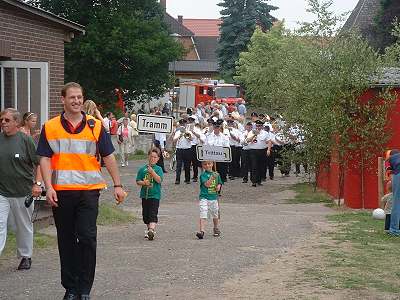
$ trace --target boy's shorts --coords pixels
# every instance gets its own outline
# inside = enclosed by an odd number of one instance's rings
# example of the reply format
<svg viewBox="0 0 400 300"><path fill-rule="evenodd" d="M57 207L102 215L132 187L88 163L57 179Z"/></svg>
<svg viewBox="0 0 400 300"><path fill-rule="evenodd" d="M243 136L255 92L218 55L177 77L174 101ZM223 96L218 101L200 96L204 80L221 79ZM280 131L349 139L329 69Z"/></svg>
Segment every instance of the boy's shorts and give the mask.
<svg viewBox="0 0 400 300"><path fill-rule="evenodd" d="M209 214L211 217L212 218L218 218L218 213L219 209L218 202L217 200L214 200L200 199L199 203L200 211L200 218L203 219L207 219Z"/></svg>

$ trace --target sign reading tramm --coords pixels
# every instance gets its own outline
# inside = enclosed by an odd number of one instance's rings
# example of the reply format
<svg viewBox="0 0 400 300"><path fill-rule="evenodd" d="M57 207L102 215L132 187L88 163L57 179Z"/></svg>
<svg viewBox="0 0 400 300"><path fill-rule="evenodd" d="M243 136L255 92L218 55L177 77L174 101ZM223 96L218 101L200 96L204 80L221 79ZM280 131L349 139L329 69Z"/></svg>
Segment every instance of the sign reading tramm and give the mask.
<svg viewBox="0 0 400 300"><path fill-rule="evenodd" d="M161 116L149 115L143 114L138 114L137 117L137 125L138 131L142 132L161 133L172 133L173 117Z"/></svg>
<svg viewBox="0 0 400 300"><path fill-rule="evenodd" d="M231 148L229 147L210 146L208 145L197 145L196 150L197 155L197 159L200 161L205 161L224 162L231 162Z"/></svg>

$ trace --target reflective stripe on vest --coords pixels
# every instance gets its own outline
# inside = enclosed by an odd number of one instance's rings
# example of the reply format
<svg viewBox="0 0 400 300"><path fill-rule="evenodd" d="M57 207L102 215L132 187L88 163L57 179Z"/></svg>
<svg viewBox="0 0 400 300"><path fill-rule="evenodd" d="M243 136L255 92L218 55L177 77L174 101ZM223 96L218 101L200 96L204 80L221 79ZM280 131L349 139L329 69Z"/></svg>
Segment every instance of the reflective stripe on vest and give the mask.
<svg viewBox="0 0 400 300"><path fill-rule="evenodd" d="M48 142L53 152L51 159L52 175L52 183L53 187L56 191L63 190L86 190L101 189L105 187L105 182L101 174L101 167L95 156L96 154L96 144L99 138L101 131L101 122L90 116L86 116L86 120L95 119L95 126L92 130L87 124L80 133L75 134L69 133L62 127L61 120L61 115L48 121L45 125L45 131Z"/></svg>
<svg viewBox="0 0 400 300"><path fill-rule="evenodd" d="M88 154L95 155L96 153L96 142L92 141L84 140L61 139L59 140L52 140L48 142L54 153L54 154L65 153Z"/></svg>

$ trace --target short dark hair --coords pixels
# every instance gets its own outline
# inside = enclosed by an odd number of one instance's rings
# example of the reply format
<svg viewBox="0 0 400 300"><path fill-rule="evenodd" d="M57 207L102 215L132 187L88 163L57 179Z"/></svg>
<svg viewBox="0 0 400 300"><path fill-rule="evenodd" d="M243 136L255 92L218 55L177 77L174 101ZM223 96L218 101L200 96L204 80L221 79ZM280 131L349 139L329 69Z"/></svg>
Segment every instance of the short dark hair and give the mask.
<svg viewBox="0 0 400 300"><path fill-rule="evenodd" d="M81 89L81 90L83 94L83 89L81 85L75 82L68 82L70 83L66 83L61 90L61 95L62 97L66 97L67 90L71 88L77 88Z"/></svg>

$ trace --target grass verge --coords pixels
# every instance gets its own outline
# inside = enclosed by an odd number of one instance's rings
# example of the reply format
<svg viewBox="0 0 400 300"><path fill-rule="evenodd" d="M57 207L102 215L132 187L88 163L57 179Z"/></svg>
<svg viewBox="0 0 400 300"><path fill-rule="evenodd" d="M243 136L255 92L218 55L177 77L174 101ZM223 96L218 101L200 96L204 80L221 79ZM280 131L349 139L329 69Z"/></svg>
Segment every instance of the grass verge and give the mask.
<svg viewBox="0 0 400 300"><path fill-rule="evenodd" d="M314 185L309 183L297 183L299 184L295 184L292 188L296 193L295 199L291 199L287 201L290 203L296 203L300 204L311 203L323 203L327 206L334 206L334 204L330 197L324 192L323 192L319 190L314 190Z"/></svg>
<svg viewBox="0 0 400 300"><path fill-rule="evenodd" d="M304 276L301 280L316 282L325 288L330 289L367 290L394 295L400 295L400 266L397 262L399 255L400 238L390 236L384 232L384 220L376 220L372 218L370 211L338 210L336 214L327 217L329 221L335 225L336 231L324 234L318 247L323 259L309 265L304 268ZM333 206L332 200L323 192L313 192L313 186L306 183L296 184L294 189L297 193L295 199L289 202L294 203L325 203Z"/></svg>
<svg viewBox="0 0 400 300"><path fill-rule="evenodd" d="M57 245L57 242L56 237L51 236L44 234L36 232L34 234L34 244L33 248L35 252L36 249L43 249L55 246ZM9 232L7 236L7 239L6 244L1 257L0 260L9 258L11 256L15 255L16 251L16 237L14 233L10 232Z"/></svg>
<svg viewBox="0 0 400 300"><path fill-rule="evenodd" d="M125 224L133 222L135 222L136 218L132 213L125 211L118 207L114 204L104 203L100 203L99 208L99 213L97 221L97 224L102 225L118 225Z"/></svg>

